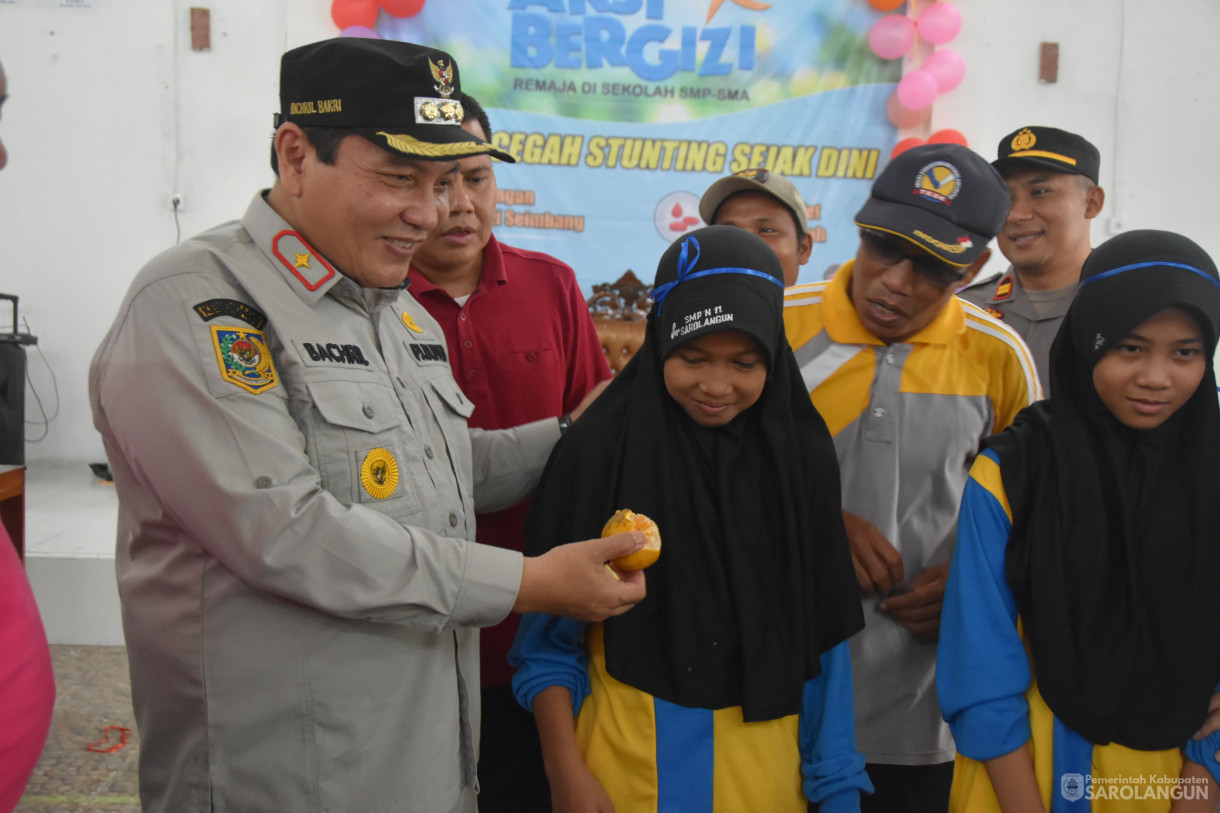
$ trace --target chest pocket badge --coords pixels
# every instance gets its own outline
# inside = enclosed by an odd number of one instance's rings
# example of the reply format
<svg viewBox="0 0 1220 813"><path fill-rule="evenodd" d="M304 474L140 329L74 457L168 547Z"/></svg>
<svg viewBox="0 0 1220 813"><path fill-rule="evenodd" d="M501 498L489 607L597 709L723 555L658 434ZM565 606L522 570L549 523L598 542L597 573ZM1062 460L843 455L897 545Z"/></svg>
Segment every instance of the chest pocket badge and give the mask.
<svg viewBox="0 0 1220 813"><path fill-rule="evenodd" d="M254 394L258 394L274 387L279 381L262 331L249 329L218 326L212 326L212 331L215 350L223 379Z"/></svg>
<svg viewBox="0 0 1220 813"><path fill-rule="evenodd" d="M376 448L369 452L365 457L361 465L360 474L361 483L366 492L375 499L384 499L390 497L397 488L399 477L398 465L392 453L384 448Z"/></svg>

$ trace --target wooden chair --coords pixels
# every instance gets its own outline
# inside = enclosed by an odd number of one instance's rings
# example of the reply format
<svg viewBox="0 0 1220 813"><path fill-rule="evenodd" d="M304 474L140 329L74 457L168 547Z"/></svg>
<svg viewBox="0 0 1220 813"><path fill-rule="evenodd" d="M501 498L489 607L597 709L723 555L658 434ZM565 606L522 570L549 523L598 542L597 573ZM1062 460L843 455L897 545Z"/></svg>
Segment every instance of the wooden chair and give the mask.
<svg viewBox="0 0 1220 813"><path fill-rule="evenodd" d="M587 301L602 347L612 371L617 374L634 355L644 341L645 321L652 304L649 298L651 287L642 283L631 270L627 270L616 282L594 285L592 294Z"/></svg>

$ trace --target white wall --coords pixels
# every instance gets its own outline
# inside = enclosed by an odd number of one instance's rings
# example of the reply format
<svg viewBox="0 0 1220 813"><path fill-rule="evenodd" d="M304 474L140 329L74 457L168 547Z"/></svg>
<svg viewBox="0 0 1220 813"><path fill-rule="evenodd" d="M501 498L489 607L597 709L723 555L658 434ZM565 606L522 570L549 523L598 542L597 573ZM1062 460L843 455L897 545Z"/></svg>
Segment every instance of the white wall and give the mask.
<svg viewBox="0 0 1220 813"><path fill-rule="evenodd" d="M1191 237L1220 261L1220 233L1214 228L1214 185L1220 178L1220 162L1212 145L1220 126L1220 106L1216 94L1220 71L1211 43L1220 31L1220 1L1197 0L1151 3L1140 0L1038 0L1016 3L1005 0L959 0L964 29L952 46L964 56L967 72L962 84L934 106L931 128L952 127L967 135L973 148L992 159L1000 138L1026 124L1054 126L1084 135L1098 147L1102 157L1100 182L1107 192L1106 206L1093 227L1094 245L1118 232L1139 228L1171 229ZM1044 84L1037 80L1041 42L1058 42L1060 51L1058 83ZM997 249L984 274L1007 265Z"/></svg>
<svg viewBox="0 0 1220 813"><path fill-rule="evenodd" d="M26 459L101 460L101 444L91 425L86 390L87 365L135 271L152 255L174 243L177 228L167 200L175 190L186 197L179 224L184 237L241 214L254 191L270 181L267 159L276 101L278 58L284 49L335 34L326 0L93 0L89 8L62 8L57 0L0 0L0 58L8 75L9 95L0 132L10 151L10 165L0 176L0 292L17 294L41 351L58 379L60 412L45 441L27 445ZM930 129L960 129L979 152L991 158L1001 136L1024 124L1054 125L1084 134L1100 148L1107 205L1094 232L1095 243L1120 230L1149 227L1181 230L1220 258L1220 236L1209 226L1217 163L1211 141L1220 128L1220 106L1214 98L1220 72L1208 47L1220 28L1220 1L1198 0L1152 3L1138 0L958 0L965 27L952 46L964 56L968 74L960 87L937 102ZM211 10L212 48L207 53L190 50L189 6L204 5ZM1060 43L1059 83L1038 83L1039 42ZM49 407L54 400L50 378L38 352L30 353L30 368L35 387ZM27 419L37 418L37 405L27 397Z"/></svg>
<svg viewBox="0 0 1220 813"><path fill-rule="evenodd" d="M103 460L101 442L91 425L86 380L90 357L114 316L131 276L154 254L174 244L179 226L184 237L241 214L255 190L270 183L268 153L277 101L278 60L284 49L336 34L323 0L223 0L211 3L211 51L195 52L190 49L189 8L208 0L93 0L90 8L63 8L54 0L21 0L0 6L0 59L7 75L8 95L0 131L11 157L0 178L0 292L18 294L22 315L39 341L28 353L30 377L45 406L53 408L55 398L48 364L58 382L59 413L43 442L26 444L26 462L41 459ZM186 197L176 225L168 200L174 190ZM27 390L26 420L38 419L40 410ZM8 312L0 307L0 329L7 329ZM38 427L27 426L27 439L42 434Z"/></svg>

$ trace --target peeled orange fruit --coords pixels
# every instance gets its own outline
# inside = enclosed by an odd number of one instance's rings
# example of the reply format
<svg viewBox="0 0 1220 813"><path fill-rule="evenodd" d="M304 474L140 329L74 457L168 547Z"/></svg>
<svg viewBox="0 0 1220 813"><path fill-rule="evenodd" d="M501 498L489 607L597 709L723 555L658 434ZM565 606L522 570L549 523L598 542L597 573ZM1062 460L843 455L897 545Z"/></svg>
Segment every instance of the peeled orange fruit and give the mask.
<svg viewBox="0 0 1220 813"><path fill-rule="evenodd" d="M623 571L641 570L653 564L659 557L661 546L661 538L657 524L645 515L636 513L628 509L620 509L609 519L603 528L601 536L606 537L620 533L639 530L645 534L645 546L639 550L612 560L614 566Z"/></svg>

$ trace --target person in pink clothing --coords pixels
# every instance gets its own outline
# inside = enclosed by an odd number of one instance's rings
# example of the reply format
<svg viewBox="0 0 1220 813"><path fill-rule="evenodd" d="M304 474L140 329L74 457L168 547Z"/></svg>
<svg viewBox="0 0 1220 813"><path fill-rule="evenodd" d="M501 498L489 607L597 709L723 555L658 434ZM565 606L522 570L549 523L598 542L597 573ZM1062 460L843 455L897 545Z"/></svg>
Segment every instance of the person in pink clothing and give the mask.
<svg viewBox="0 0 1220 813"><path fill-rule="evenodd" d="M4 527L0 524L0 722L0 806L0 813L8 813L15 808L40 757L50 725L55 696L55 688L48 644L34 597L15 547ZM3 74L0 72L0 93L3 87Z"/></svg>
<svg viewBox="0 0 1220 813"><path fill-rule="evenodd" d="M0 523L0 813L8 813L15 808L38 761L48 733L55 696L55 688L48 644L39 613L21 561L6 529ZM7 97L7 85L4 70L0 64L0 108ZM0 170L7 162L7 152L0 141Z"/></svg>

